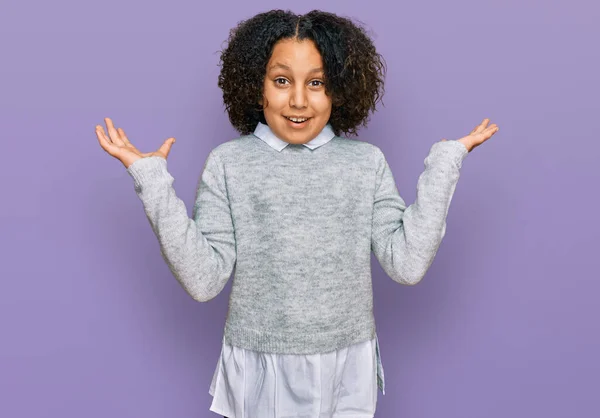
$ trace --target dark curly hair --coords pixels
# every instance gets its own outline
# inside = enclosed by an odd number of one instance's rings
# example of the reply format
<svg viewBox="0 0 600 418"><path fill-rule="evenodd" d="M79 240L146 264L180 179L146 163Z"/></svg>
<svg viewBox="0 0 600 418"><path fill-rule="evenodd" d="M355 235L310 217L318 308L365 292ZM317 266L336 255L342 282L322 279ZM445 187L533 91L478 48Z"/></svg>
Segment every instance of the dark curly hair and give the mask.
<svg viewBox="0 0 600 418"><path fill-rule="evenodd" d="M312 40L322 57L325 76L325 92L332 100L332 109L329 121L337 137L343 132L350 135L356 135L358 126L367 126L370 112L375 111L377 102L382 101L386 68L384 59L377 51L365 29L351 20L331 13L315 10L301 16L285 10L270 10L240 22L229 33L228 45L221 52L219 65L221 69L218 79L218 86L223 90L223 101L233 127L243 135L252 134L258 122L266 123L260 102L267 65L275 44L282 39Z"/></svg>

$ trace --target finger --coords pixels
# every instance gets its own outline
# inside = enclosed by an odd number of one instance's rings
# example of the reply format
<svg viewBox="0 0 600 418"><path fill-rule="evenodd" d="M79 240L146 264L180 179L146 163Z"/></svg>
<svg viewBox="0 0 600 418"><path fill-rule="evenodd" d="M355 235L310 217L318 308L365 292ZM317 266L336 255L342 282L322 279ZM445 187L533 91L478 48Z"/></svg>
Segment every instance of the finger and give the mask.
<svg viewBox="0 0 600 418"><path fill-rule="evenodd" d="M116 147L108 138L105 134L101 126L99 124L96 128L96 134L99 142L102 148L108 153L114 156L115 147Z"/></svg>
<svg viewBox="0 0 600 418"><path fill-rule="evenodd" d="M498 133L499 128L497 127L493 127L495 128L491 128L489 133L490 137L496 133L497 131Z"/></svg>
<svg viewBox="0 0 600 418"><path fill-rule="evenodd" d="M481 124L475 127L474 130L470 133L478 133L483 132L483 131L488 123L489 123L489 119L487 118L483 120Z"/></svg>
<svg viewBox="0 0 600 418"><path fill-rule="evenodd" d="M127 136L122 128L117 128L117 131L119 135L123 142L127 145L131 145L130 141L129 141Z"/></svg>
<svg viewBox="0 0 600 418"><path fill-rule="evenodd" d="M101 125L97 125L96 130L100 132L102 135L105 141L110 144L113 144L112 140L110 138L106 133Z"/></svg>
<svg viewBox="0 0 600 418"><path fill-rule="evenodd" d="M122 128L117 128L119 135L125 145L129 147L138 152L140 151L130 142L126 134Z"/></svg>
<svg viewBox="0 0 600 418"><path fill-rule="evenodd" d="M482 142L488 140L492 135L496 133L498 129L497 126L490 126L480 133L478 134L481 135L481 140Z"/></svg>
<svg viewBox="0 0 600 418"><path fill-rule="evenodd" d="M489 126L484 130L485 133L489 133L488 132L492 134L498 131L499 127L495 124L493 124Z"/></svg>
<svg viewBox="0 0 600 418"><path fill-rule="evenodd" d="M175 141L175 138L171 137L165 141L159 149L159 151L163 153L167 157L169 153L172 145Z"/></svg>
<svg viewBox="0 0 600 418"><path fill-rule="evenodd" d="M107 126L110 137L113 143L123 146L125 145L114 126L112 120L106 116L105 121L105 122Z"/></svg>

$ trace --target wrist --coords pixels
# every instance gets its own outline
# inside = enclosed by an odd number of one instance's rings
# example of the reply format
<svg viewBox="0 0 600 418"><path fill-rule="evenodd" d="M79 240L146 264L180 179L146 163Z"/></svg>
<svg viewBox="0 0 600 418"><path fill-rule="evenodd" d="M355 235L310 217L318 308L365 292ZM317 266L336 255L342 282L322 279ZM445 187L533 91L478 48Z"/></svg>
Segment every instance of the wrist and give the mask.
<svg viewBox="0 0 600 418"><path fill-rule="evenodd" d="M465 142L464 138L462 138L456 141L459 142L463 144L469 153L471 151L472 147L472 145L466 141Z"/></svg>

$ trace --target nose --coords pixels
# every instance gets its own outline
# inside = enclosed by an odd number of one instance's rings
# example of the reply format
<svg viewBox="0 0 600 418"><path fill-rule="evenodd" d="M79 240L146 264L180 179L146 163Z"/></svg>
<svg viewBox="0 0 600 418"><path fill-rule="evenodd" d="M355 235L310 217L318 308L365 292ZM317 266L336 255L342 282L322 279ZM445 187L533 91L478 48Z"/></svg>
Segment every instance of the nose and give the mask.
<svg viewBox="0 0 600 418"><path fill-rule="evenodd" d="M307 106L308 97L306 93L305 86L297 82L294 87L295 88L290 89L290 99L289 103L290 107L295 108L306 108Z"/></svg>

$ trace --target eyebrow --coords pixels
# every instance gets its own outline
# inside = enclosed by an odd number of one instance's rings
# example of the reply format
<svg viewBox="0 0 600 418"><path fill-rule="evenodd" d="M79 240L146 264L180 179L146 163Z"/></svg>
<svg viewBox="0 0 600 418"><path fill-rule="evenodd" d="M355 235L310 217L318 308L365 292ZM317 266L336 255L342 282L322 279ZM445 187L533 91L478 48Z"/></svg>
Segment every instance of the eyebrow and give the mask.
<svg viewBox="0 0 600 418"><path fill-rule="evenodd" d="M291 71L291 68L288 66L284 64L280 63L275 63L269 67L269 71L277 68L281 68L286 70ZM309 73L313 73L322 72L324 68L320 67L318 68L313 68L313 69L309 71Z"/></svg>

